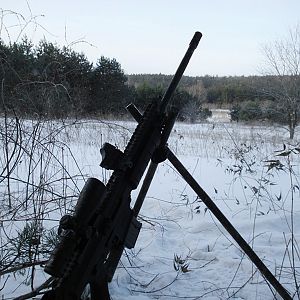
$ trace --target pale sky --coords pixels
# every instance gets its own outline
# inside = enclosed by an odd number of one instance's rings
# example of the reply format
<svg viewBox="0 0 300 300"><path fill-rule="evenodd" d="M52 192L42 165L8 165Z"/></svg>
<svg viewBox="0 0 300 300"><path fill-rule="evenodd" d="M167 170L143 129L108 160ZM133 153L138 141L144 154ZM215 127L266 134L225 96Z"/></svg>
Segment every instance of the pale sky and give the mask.
<svg viewBox="0 0 300 300"><path fill-rule="evenodd" d="M49 40L64 45L83 39L86 43L77 43L73 48L77 51L84 52L90 61L95 61L103 55L110 58L115 58L120 63L126 74L149 73L173 74L182 58L195 31L201 31L203 35L202 39L184 75L196 76L211 75L227 76L259 74L259 68L263 59L261 48L265 44L287 36L289 30L300 23L300 0L166 0L78 0L1 0L0 5L1 10L11 10L22 15L28 20L31 16L40 16L35 19L38 25L28 24L24 32L36 43L44 36ZM19 27L9 27L17 24L17 17L2 11L2 24L8 28L12 39L16 38L14 32L19 32ZM7 39L6 31L2 25L1 38Z"/></svg>

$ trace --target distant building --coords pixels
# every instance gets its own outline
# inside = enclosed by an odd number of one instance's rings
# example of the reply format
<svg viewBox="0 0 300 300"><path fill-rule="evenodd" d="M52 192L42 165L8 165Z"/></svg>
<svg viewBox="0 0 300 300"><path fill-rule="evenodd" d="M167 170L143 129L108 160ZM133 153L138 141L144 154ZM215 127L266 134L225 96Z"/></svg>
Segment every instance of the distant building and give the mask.
<svg viewBox="0 0 300 300"><path fill-rule="evenodd" d="M210 122L222 123L226 123L231 121L230 116L230 110L228 109L210 109L212 113L212 116L207 119Z"/></svg>

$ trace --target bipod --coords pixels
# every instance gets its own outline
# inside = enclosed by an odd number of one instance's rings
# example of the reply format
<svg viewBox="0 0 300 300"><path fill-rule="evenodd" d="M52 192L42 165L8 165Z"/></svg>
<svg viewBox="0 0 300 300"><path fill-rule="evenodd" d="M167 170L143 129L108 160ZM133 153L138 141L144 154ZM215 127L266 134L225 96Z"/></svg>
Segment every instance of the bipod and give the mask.
<svg viewBox="0 0 300 300"><path fill-rule="evenodd" d="M137 216L141 207L157 168L158 164L168 158L170 162L183 178L186 182L203 202L211 212L218 220L253 263L258 269L263 276L284 300L291 300L292 298L285 288L281 284L263 262L226 217L216 205L211 198L201 187L176 156L167 146L166 142L163 138L161 144L158 148L150 164L133 209L136 216ZM136 108L131 108L132 111L135 110L132 114L136 121L139 121L139 112L134 109Z"/></svg>

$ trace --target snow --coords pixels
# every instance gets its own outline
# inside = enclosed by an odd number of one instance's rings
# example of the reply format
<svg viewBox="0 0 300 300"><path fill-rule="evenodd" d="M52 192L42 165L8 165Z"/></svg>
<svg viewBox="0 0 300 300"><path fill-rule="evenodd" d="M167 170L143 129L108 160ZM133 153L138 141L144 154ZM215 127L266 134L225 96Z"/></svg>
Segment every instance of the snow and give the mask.
<svg viewBox="0 0 300 300"><path fill-rule="evenodd" d="M299 158L297 153L286 156L276 156L285 144L291 149L295 147L297 139L290 145L285 131L274 127L244 125L233 123L222 123L190 124L176 123L168 145L217 205L278 279L292 293L296 291L295 282L300 279L299 269L300 262L298 241L300 237L299 173ZM143 226L135 248L125 251L113 280L109 287L112 299L146 300L151 299L280 299L270 288L251 262L244 254L222 226L183 180L169 162L165 161L159 166L141 211L140 216ZM94 176L106 182L110 173L101 169L99 165L101 159L99 149L105 141L117 145L120 149L124 148L136 124L132 122L119 121L99 122L90 120L68 126L56 135L64 156L55 148L57 160L65 159L63 163L70 175L77 176L76 187L80 190L84 184L83 177ZM18 274L0 278L1 299L11 299L30 290L30 285L23 284L24 276ZM53 204L47 203L45 211L49 219L43 226L55 227L60 216L70 209L76 198L72 197L65 207L52 214ZM293 173L286 170L267 170L267 161L272 159L280 160L285 167L291 166ZM60 167L52 159L48 177L54 181L55 176L59 176ZM39 286L47 277L38 267L34 286ZM18 178L25 177L28 165L24 162L19 165ZM58 124L54 122L43 127L43 134L56 128ZM66 180L66 193L72 191L76 195L76 189ZM22 227L20 223L10 224L11 236L15 234L15 226ZM133 203L138 191L133 191L132 196ZM3 184L1 194L5 193ZM63 205L56 202L54 206ZM28 128L34 124L29 122ZM18 185L19 192L23 189Z"/></svg>

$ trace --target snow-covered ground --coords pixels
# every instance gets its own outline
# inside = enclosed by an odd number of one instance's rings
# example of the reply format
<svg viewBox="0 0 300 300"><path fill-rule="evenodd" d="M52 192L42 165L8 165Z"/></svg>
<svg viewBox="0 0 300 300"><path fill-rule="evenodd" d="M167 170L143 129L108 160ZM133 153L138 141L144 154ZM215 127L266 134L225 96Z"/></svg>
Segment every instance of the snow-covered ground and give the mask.
<svg viewBox="0 0 300 300"><path fill-rule="evenodd" d="M248 126L232 123L182 124L177 122L169 141L169 146L236 228L248 242L281 283L293 294L300 282L300 251L298 243L300 239L299 156L296 139L292 144L288 144L287 133L283 129L261 126ZM143 226L135 248L131 250L126 250L112 282L109 286L112 299L280 299L268 285L251 262L244 254L225 230L174 169L167 160L159 166L141 212ZM99 149L104 142L108 141L123 150L135 126L135 122L107 122L87 121L68 126L55 135L55 139L61 141L58 148L52 148L59 163L55 164L53 158L49 164L47 177L53 179L53 188L62 165L68 170L68 175L76 179L76 187L80 190L83 184L82 177L93 176L106 182L110 173L99 168L100 156ZM11 299L31 290L30 279L24 285L24 277L29 276L30 272L0 277L1 299ZM57 226L58 214L63 215L73 203L43 203L46 220L44 226L52 227ZM26 217L19 215L20 222L1 223L1 242L3 246L5 238L2 232L10 232L12 237L16 232L15 226L21 228ZM28 165L23 160L13 172L18 172L18 178L25 177ZM34 288L48 277L37 267ZM66 179L64 190L65 194L75 190ZM52 130L58 125L54 123L43 128L43 134L49 138L44 130ZM52 209L59 205L64 208L51 214ZM6 188L3 184L1 194L6 194ZM23 191L19 182L18 191ZM132 195L133 203L137 192Z"/></svg>

